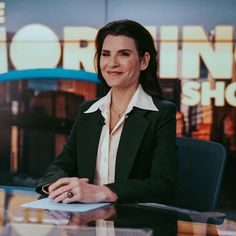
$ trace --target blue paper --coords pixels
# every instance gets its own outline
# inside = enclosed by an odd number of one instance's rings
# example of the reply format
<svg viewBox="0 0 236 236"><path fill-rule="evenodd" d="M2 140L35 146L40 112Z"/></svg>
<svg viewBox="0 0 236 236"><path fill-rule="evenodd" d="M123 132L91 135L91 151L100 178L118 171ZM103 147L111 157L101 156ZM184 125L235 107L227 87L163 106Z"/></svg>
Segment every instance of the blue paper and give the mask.
<svg viewBox="0 0 236 236"><path fill-rule="evenodd" d="M67 204L61 203L57 203L53 202L53 200L49 198L45 198L40 200L39 200L24 204L21 205L21 207L27 208L42 209L55 210L59 211L76 212L84 212L96 209L110 204L111 203L95 203L89 204L77 203Z"/></svg>

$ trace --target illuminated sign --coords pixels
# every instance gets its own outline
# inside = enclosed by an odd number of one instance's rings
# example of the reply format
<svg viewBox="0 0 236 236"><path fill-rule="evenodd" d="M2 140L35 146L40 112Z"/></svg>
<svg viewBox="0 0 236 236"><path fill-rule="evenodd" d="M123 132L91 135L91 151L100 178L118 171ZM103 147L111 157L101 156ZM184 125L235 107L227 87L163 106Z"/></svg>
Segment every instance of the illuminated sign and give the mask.
<svg viewBox="0 0 236 236"><path fill-rule="evenodd" d="M225 102L236 108L236 82L230 82L233 75L233 69L236 59L236 50L234 53L233 34L234 27L231 25L217 25L214 30L214 38L210 39L202 26L186 26L182 27L181 40L179 34L180 28L176 26L162 26L160 29L160 41L159 45L160 55L160 61L159 76L163 79L169 79L178 78L183 80L182 91L182 104L190 106L194 106L200 103L202 105L210 105L212 97L214 102L215 106L224 106ZM60 61L65 69L72 69L76 70L83 69L87 71L94 72L94 57L95 49L94 40L98 29L90 27L72 27L68 26L64 27L64 38L61 42L57 35L48 26L40 24L31 24L25 26L17 31L10 42L7 41L7 31L4 26L0 27L0 73L8 72L8 60L9 58L15 69L53 68L57 67ZM202 59L209 72L209 80L198 80L200 76L200 63ZM0 2L0 23L4 23L5 19L4 16L5 4ZM153 26L149 26L148 29L156 41L157 28Z"/></svg>

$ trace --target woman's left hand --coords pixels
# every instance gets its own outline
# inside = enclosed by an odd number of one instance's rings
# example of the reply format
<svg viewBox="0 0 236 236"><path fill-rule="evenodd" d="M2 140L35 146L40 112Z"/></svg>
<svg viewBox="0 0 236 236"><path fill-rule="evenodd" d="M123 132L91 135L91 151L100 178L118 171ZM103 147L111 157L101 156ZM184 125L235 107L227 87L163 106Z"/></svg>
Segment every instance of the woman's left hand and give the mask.
<svg viewBox="0 0 236 236"><path fill-rule="evenodd" d="M71 177L69 178L62 178L56 181L56 182L49 186L49 197L51 198L56 202L60 202L67 203L76 202L91 203L107 201L110 202L116 201L117 197L118 196L114 193L108 188L104 186L100 185L89 184L88 179L84 178ZM70 198L68 198L68 192L70 192L74 195Z"/></svg>

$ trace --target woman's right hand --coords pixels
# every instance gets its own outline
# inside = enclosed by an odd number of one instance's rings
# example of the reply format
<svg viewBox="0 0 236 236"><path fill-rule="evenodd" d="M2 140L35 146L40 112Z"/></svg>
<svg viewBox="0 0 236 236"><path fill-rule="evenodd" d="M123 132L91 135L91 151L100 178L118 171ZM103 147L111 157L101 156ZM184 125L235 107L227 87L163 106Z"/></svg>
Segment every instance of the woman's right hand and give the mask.
<svg viewBox="0 0 236 236"><path fill-rule="evenodd" d="M51 198L56 202L61 202L67 198L68 198L67 194L69 193L67 192L72 192L72 193L76 191L79 192L80 188L80 184L82 180L83 183L83 181L88 182L88 179L86 178L82 178L80 179L76 177L68 177L66 178L61 178L59 179L48 187L49 197L50 198Z"/></svg>
<svg viewBox="0 0 236 236"><path fill-rule="evenodd" d="M107 187L102 185L96 185L88 183L89 180L86 178L68 177L70 178L62 178L58 180L54 183L50 185L48 189L49 191L49 198L51 198L56 202L70 203L73 202L94 203L101 202L113 202L117 200L117 195L113 192ZM68 192L72 193L71 197L68 196Z"/></svg>

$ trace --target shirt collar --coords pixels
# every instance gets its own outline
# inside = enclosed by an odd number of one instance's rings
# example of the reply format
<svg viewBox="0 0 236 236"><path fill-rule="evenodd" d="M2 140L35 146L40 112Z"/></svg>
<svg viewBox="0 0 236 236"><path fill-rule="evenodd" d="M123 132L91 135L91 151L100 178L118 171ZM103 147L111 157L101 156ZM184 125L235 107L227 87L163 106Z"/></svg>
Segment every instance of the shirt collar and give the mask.
<svg viewBox="0 0 236 236"><path fill-rule="evenodd" d="M141 84L139 84L138 88L132 98L128 106L126 114L130 112L133 108L133 107L137 107L146 110L155 111L159 111L157 107L155 105L151 96L146 93L143 89Z"/></svg>
<svg viewBox="0 0 236 236"><path fill-rule="evenodd" d="M125 114L127 114L134 108L132 107L137 107L146 110L155 111L159 111L158 109L153 102L152 97L145 92L142 87L140 83L130 102L125 112ZM107 94L107 95L103 97L96 102L87 110L83 113L91 113L97 111L99 108L102 112L102 113L109 110L111 99L111 89Z"/></svg>
<svg viewBox="0 0 236 236"><path fill-rule="evenodd" d="M103 97L93 104L89 109L84 112L85 113L91 113L97 111L99 108L102 111L106 111L104 110L109 109L111 100L111 89L107 94L107 95Z"/></svg>

